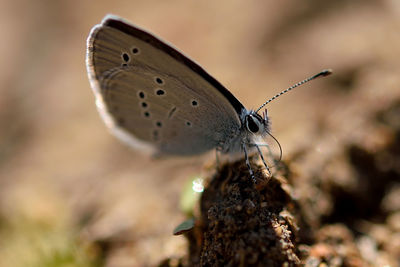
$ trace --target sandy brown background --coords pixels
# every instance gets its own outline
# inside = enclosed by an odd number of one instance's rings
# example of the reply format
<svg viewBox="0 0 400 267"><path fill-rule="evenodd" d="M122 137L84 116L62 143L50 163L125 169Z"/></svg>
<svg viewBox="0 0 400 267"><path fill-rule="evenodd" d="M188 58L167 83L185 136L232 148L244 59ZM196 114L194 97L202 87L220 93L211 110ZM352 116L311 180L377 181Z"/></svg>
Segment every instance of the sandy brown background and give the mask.
<svg viewBox="0 0 400 267"><path fill-rule="evenodd" d="M338 138L362 135L371 130L362 128L362 114L372 105L384 106L400 93L400 2L395 0L367 1L216 1L106 1L2 0L0 12L0 31L3 37L0 45L0 266L142 266L153 265L166 257L178 257L184 254L184 238L171 236L172 229L185 218L178 208L183 184L191 177L201 174L203 163L213 161L213 156L200 158L153 160L124 146L109 133L97 113L85 68L85 45L90 29L108 13L119 15L167 40L199 63L232 92L247 108L254 108L279 91L325 68L332 68L335 75L306 85L270 104L268 108L273 121L273 133L281 142L286 157L301 144L312 141L314 127L322 120L327 120L332 130L332 147L315 147L315 153L329 153ZM114 240L106 258L101 258L102 240Z"/></svg>

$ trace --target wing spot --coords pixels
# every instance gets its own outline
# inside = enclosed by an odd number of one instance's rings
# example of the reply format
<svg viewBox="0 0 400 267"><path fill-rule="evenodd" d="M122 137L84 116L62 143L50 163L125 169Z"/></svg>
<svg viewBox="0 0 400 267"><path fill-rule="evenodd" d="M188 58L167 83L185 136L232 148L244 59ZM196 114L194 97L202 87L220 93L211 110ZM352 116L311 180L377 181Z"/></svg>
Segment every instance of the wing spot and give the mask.
<svg viewBox="0 0 400 267"><path fill-rule="evenodd" d="M171 118L176 111L178 109L175 107L173 107L170 111L168 115L168 118Z"/></svg>
<svg viewBox="0 0 400 267"><path fill-rule="evenodd" d="M138 98L144 99L145 97L145 93L143 91L139 91L138 96L140 97Z"/></svg>
<svg viewBox="0 0 400 267"><path fill-rule="evenodd" d="M164 82L161 78L157 77L156 76L155 81L156 83L160 85L164 84Z"/></svg>
<svg viewBox="0 0 400 267"><path fill-rule="evenodd" d="M192 126L192 123L190 121L186 121L186 125L190 127Z"/></svg>
<svg viewBox="0 0 400 267"><path fill-rule="evenodd" d="M141 102L141 106L144 108L148 107L148 104L145 102Z"/></svg>
<svg viewBox="0 0 400 267"><path fill-rule="evenodd" d="M192 100L191 105L194 107L198 106L198 102L196 100Z"/></svg>
<svg viewBox="0 0 400 267"><path fill-rule="evenodd" d="M161 89L157 89L156 92L157 95L160 96L165 94L165 91Z"/></svg>
<svg viewBox="0 0 400 267"><path fill-rule="evenodd" d="M128 54L127 53L123 53L122 55L122 59L126 62L129 62L130 58Z"/></svg>
<svg viewBox="0 0 400 267"><path fill-rule="evenodd" d="M158 121L156 122L156 126L161 128L162 126L162 122Z"/></svg>
<svg viewBox="0 0 400 267"><path fill-rule="evenodd" d="M143 113L145 117L148 117L146 118L150 117L150 112L147 111Z"/></svg>
<svg viewBox="0 0 400 267"><path fill-rule="evenodd" d="M139 53L139 49L135 47L133 48L132 49L132 53L134 54L138 54Z"/></svg>
<svg viewBox="0 0 400 267"><path fill-rule="evenodd" d="M124 66L124 68L128 66L128 64L127 63L123 63L122 66L123 68Z"/></svg>

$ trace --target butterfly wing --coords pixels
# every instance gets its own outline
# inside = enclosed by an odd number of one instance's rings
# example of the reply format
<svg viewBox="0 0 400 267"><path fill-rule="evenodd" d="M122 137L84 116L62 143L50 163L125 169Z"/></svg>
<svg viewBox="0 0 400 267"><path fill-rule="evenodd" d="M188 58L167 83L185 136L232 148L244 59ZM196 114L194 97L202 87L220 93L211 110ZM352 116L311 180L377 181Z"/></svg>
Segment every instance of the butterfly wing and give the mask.
<svg viewBox="0 0 400 267"><path fill-rule="evenodd" d="M239 116L244 108L242 104L226 89L217 81L204 71L201 67L169 45L150 34L130 24L115 16L105 16L103 23L93 28L88 39L87 58L87 68L92 87L95 94L97 107L108 127L120 138L133 146L145 146L158 153L185 155L198 154L214 148L239 131L241 124Z"/></svg>

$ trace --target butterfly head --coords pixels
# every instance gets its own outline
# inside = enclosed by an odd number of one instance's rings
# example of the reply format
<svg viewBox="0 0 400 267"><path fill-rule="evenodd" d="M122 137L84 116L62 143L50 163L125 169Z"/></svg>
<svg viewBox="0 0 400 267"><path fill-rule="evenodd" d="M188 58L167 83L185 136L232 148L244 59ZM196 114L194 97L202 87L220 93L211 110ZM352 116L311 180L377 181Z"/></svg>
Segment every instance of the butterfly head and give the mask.
<svg viewBox="0 0 400 267"><path fill-rule="evenodd" d="M244 122L246 130L250 133L257 135L265 135L270 129L270 124L266 108L264 112L263 111L263 116L261 116L257 113L254 111L249 111L245 116Z"/></svg>

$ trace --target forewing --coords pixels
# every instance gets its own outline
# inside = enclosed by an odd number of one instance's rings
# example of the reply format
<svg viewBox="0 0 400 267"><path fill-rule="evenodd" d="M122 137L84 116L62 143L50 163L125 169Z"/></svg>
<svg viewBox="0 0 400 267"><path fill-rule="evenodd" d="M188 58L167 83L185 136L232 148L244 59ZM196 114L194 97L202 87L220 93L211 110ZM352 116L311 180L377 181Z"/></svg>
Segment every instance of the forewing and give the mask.
<svg viewBox="0 0 400 267"><path fill-rule="evenodd" d="M94 27L88 39L87 66L90 81L95 94L98 108L107 125L111 128L116 135L133 146L144 145L159 153L188 155L200 153L216 147L220 143L240 129L239 115L243 107L233 95L195 63L173 48L150 34L114 16L107 16L101 25Z"/></svg>

